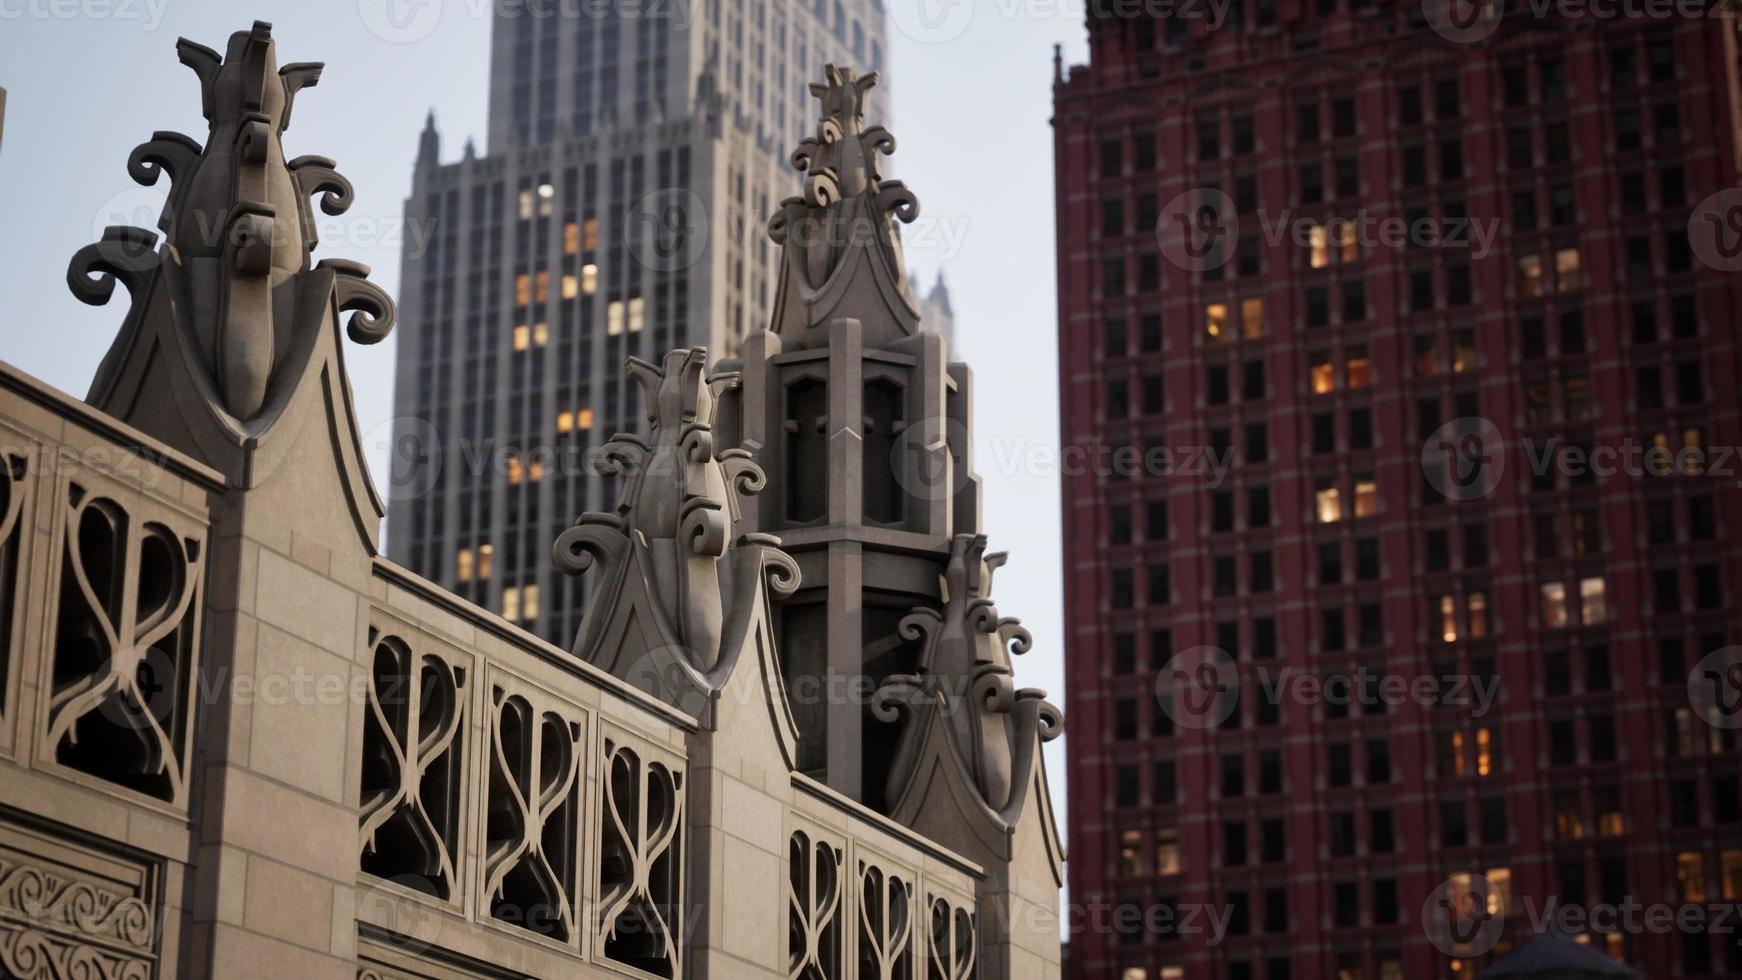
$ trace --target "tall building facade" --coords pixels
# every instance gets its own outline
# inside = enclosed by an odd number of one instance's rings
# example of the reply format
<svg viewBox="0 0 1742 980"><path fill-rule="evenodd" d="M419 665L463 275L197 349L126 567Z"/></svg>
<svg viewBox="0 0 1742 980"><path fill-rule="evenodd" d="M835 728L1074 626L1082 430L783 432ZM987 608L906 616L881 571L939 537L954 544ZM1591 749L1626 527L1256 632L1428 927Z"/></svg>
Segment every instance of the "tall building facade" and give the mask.
<svg viewBox="0 0 1742 980"><path fill-rule="evenodd" d="M1736 42L1731 18L1536 19L1527 11L1457 21L1431 5L1257 0L1227 7L1225 22L1090 12L1090 64L1054 72L1062 439L1083 462L1064 483L1074 975L1091 980L1469 977L1527 937L1545 906L1659 905L1707 913L1742 894L1742 767L1734 732L1705 720L1691 682L1740 641L1742 501L1725 458L1738 437L1736 298L1728 241L1710 235L1738 178ZM1654 976L1736 976L1742 962L1733 934L1641 927L1637 916L1620 931L1583 939ZM1629 451L1653 462L1615 466Z"/></svg>
<svg viewBox="0 0 1742 980"><path fill-rule="evenodd" d="M407 218L401 289L405 327L397 351L392 494L403 502L389 531L389 552L401 563L547 638L567 643L578 631L582 585L553 578L548 561L548 534L582 512L608 508L606 486L586 462L606 433L646 428L639 392L620 377L625 357L652 359L674 346L706 346L714 357L728 356L771 316L777 255L764 226L794 179L787 134L810 131L808 84L830 63L880 68L886 51L883 10L871 0L750 0L740 3L494 5L487 154L468 143L459 162L443 164L433 113L422 138ZM869 93L872 117L887 119L887 87Z"/></svg>

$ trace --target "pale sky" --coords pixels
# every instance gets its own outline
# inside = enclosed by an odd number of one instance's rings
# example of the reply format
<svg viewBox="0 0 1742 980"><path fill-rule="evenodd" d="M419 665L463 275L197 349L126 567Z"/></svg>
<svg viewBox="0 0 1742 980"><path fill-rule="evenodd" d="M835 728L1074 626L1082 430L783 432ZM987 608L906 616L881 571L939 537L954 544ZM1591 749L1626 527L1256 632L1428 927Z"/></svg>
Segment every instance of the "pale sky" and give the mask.
<svg viewBox="0 0 1742 980"><path fill-rule="evenodd" d="M485 143L489 0L0 0L0 86L8 90L0 170L0 359L81 397L125 312L123 288L109 307L83 307L64 285L69 257L111 223L154 228L163 188L140 188L126 175L127 154L156 130L176 130L205 141L195 74L177 63L174 42L183 35L221 51L229 35L259 19L273 22L280 62L325 61L320 85L299 95L285 154L332 156L358 192L349 213L322 226L317 256L358 259L375 267L374 280L397 295L402 205L425 112L435 108L447 159L455 159L468 134ZM909 264L927 286L941 265L952 292L958 351L975 369L978 467L985 481L986 522L992 548L1013 552L998 576L994 596L1002 614L1019 616L1035 635L1035 649L1016 664L1020 685L1045 688L1063 706L1058 480L1046 454L1058 445L1051 109L1052 45L1064 43L1067 63L1087 57L1082 0L892 0L888 76L899 148L889 168L920 196L926 231L907 242ZM345 350L357 405L366 432L390 420L394 340ZM383 39L388 2L419 17L416 41ZM1065 806L1063 738L1049 746L1048 764L1061 817Z"/></svg>

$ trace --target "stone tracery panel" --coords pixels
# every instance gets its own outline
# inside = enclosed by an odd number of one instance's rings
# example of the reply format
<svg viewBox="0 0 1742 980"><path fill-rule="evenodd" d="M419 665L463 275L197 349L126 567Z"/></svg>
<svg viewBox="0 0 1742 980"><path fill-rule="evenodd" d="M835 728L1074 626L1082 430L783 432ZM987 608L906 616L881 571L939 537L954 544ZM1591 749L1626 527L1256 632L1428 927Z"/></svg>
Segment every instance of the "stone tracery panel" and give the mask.
<svg viewBox="0 0 1742 980"><path fill-rule="evenodd" d="M96 474L80 472L61 485L57 544L58 590L52 615L46 728L40 751L52 762L176 806L185 806L192 705L191 691L198 648L206 530L198 520L145 495L129 491Z"/></svg>
<svg viewBox="0 0 1742 980"><path fill-rule="evenodd" d="M913 980L914 942L913 916L914 902L914 879L908 870L862 849L856 858L856 913L858 980Z"/></svg>
<svg viewBox="0 0 1742 980"><path fill-rule="evenodd" d="M457 853L460 835L467 670L456 657L409 631L392 632L374 626L369 633L372 658L367 697L361 779L361 868L368 873L448 901L458 897Z"/></svg>
<svg viewBox="0 0 1742 980"><path fill-rule="evenodd" d="M483 827L483 907L494 918L564 944L573 944L581 935L577 926L581 837L580 830L588 726L585 712L499 673L492 678L489 725L490 747Z"/></svg>
<svg viewBox="0 0 1742 980"><path fill-rule="evenodd" d="M973 980L977 975L978 932L972 901L955 897L933 890L928 897L926 915L926 980Z"/></svg>
<svg viewBox="0 0 1742 980"><path fill-rule="evenodd" d="M674 978L682 976L685 768L676 757L609 725L602 730L598 818L597 907L595 955L652 976Z"/></svg>
<svg viewBox="0 0 1742 980"><path fill-rule="evenodd" d="M842 977L844 900L843 891L843 846L805 829L792 831L789 839L788 914L789 979L794 980L838 980Z"/></svg>

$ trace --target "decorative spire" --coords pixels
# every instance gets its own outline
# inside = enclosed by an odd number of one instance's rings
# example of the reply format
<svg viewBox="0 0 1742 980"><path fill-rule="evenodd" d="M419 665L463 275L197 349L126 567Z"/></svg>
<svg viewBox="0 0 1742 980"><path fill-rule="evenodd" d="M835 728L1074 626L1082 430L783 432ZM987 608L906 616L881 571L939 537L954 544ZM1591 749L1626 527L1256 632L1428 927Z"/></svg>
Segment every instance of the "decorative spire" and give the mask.
<svg viewBox="0 0 1742 980"><path fill-rule="evenodd" d="M1063 717L1039 689L1015 689L1010 655L1028 652L1032 637L1016 618L999 616L990 596L993 572L1005 562L1005 553L986 553L986 535L960 534L953 539L948 563L941 578L942 610L918 606L900 623L903 638L925 642L916 673L889 677L875 695L874 712L886 723L908 716L884 791L891 816L911 826L933 788L929 783L941 766L950 778L974 790L995 833L1005 832L1019 820L1036 769L1038 745L1059 735Z"/></svg>
<svg viewBox="0 0 1742 980"><path fill-rule="evenodd" d="M415 167L420 171L436 168L440 160L440 135L437 129L434 111L432 107L428 112L424 128L420 135L419 148Z"/></svg>
<svg viewBox="0 0 1742 980"><path fill-rule="evenodd" d="M784 259L772 328L776 333L803 346L810 332L848 308L867 325L867 341L882 346L916 332L918 317L904 289L906 274L898 233L891 217L910 224L919 214L919 201L900 181L883 177L879 157L894 153L897 141L883 126L863 127L866 92L878 82L876 71L859 77L850 69L828 65L825 82L809 86L823 109L816 135L803 140L790 156L794 167L806 174L802 195L785 200L768 224L769 236L783 248Z"/></svg>
<svg viewBox="0 0 1742 980"><path fill-rule="evenodd" d="M552 555L558 569L573 576L600 565L574 653L689 710L696 710L723 685L757 615L764 584L778 595L789 595L799 584L798 568L773 535L741 532L742 502L765 487L765 475L746 449L718 447L714 419L718 395L739 384L738 374L705 375L706 349L682 348L667 352L662 366L631 356L627 370L642 388L652 442L631 434L615 435L594 462L602 475L622 477L616 513L586 513L556 540Z"/></svg>
<svg viewBox="0 0 1742 980"><path fill-rule="evenodd" d="M383 340L394 322L394 303L367 279L368 267L352 262L325 262L311 271L310 254L316 245L316 223L309 198L319 193L322 212L336 216L349 209L353 188L326 157L306 156L285 162L280 136L288 126L296 94L319 81L322 65L302 62L277 68L270 24L256 21L252 29L232 35L225 55L184 38L177 43L178 58L197 73L202 86L202 111L211 126L205 146L180 133L159 132L132 152L127 169L136 182L150 186L167 173L174 183L159 223L166 246L153 261L137 253L149 252L156 241L147 233L125 228L107 228L102 242L77 253L69 270L69 283L80 300L101 305L111 296L116 273L134 290L135 305L93 388L91 401L101 404L111 392L151 287L140 278L163 279L174 302L167 311L197 363L196 375L210 406L234 427L258 428L271 422L274 395L287 394L275 381L318 327L330 294L342 309L361 310L348 324L352 339L364 344Z"/></svg>

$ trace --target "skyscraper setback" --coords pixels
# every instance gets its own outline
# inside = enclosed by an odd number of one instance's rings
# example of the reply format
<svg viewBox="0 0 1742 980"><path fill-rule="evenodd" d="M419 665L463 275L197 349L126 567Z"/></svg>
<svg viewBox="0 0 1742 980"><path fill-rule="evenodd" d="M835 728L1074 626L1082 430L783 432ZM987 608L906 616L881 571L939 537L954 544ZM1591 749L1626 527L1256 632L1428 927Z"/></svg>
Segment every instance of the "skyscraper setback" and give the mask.
<svg viewBox="0 0 1742 980"><path fill-rule="evenodd" d="M1732 18L1508 16L1457 22L1416 4L1234 2L1222 22L1090 12L1090 62L1055 80L1061 427L1066 444L1132 449L1064 482L1073 969L1083 980L1318 980L1470 977L1531 935L1546 907L1711 909L1742 897L1742 793L1735 732L1703 721L1690 695L1690 671L1742 639L1737 612L1739 501L1726 449L1738 441L1736 284L1706 226L1738 183L1737 49ZM1650 928L1636 917L1582 939L1654 977L1738 975L1742 946L1716 929ZM1446 907L1487 910L1471 932L1450 931Z"/></svg>
<svg viewBox="0 0 1742 980"><path fill-rule="evenodd" d="M735 355L742 337L768 324L779 254L763 228L791 187L790 134L815 130L814 104L805 87L830 63L880 69L886 48L882 7L871 0L818 0L814 3L745 2L716 4L496 5L493 23L487 154L467 143L461 161L444 164L433 112L422 137L405 221L427 245L404 256L392 458L395 504L388 549L395 560L540 635L566 646L577 633L582 585L551 570L548 540L582 512L608 509L612 501L587 461L607 434L646 427L636 387L621 381L626 356L654 361L675 346L706 346L715 357ZM869 92L868 115L887 121L887 82Z"/></svg>

